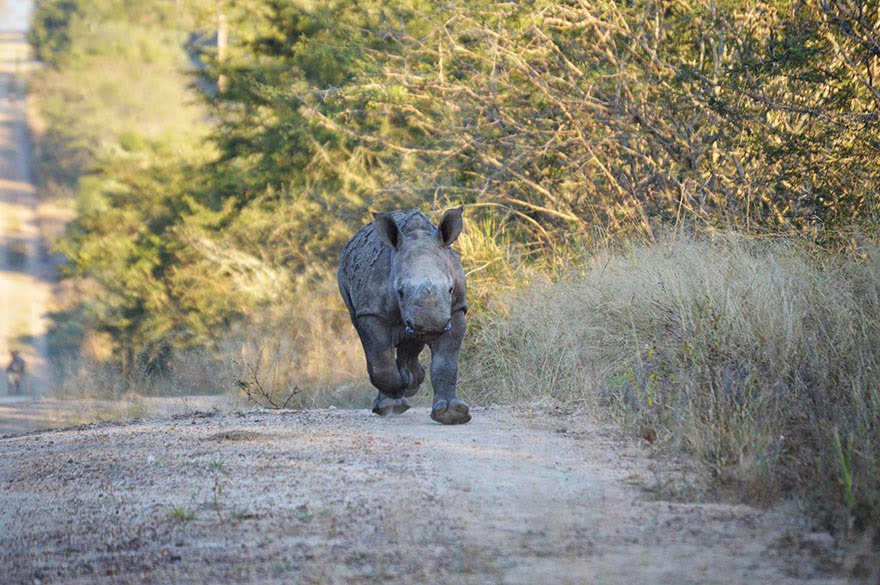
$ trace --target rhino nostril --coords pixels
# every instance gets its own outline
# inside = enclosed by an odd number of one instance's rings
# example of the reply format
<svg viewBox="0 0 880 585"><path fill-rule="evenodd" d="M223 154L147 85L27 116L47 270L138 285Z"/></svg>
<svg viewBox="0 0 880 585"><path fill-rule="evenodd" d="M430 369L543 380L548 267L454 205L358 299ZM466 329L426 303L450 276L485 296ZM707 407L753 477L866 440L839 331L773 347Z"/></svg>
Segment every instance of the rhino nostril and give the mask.
<svg viewBox="0 0 880 585"><path fill-rule="evenodd" d="M415 329L413 324L410 320L406 320L405 323L406 333L411 334L415 332Z"/></svg>

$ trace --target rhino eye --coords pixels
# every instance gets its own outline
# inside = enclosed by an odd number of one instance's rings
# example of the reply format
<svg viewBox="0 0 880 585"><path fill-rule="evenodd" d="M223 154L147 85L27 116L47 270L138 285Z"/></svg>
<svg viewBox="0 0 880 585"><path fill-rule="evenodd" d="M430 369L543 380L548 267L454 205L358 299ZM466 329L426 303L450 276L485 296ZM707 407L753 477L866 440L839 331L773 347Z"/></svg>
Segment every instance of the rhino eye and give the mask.
<svg viewBox="0 0 880 585"><path fill-rule="evenodd" d="M398 297L402 300L404 297L404 292L403 288L399 288L397 292L398 293Z"/></svg>
<svg viewBox="0 0 880 585"><path fill-rule="evenodd" d="M448 290L449 294L451 295L453 292L453 288L455 287L451 286L450 286Z"/></svg>

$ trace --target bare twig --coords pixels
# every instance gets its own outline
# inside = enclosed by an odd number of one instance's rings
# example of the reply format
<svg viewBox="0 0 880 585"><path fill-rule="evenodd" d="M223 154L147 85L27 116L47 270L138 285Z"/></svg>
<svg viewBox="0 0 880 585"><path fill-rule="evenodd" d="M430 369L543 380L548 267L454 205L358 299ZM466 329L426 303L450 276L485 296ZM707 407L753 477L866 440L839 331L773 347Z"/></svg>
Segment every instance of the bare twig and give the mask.
<svg viewBox="0 0 880 585"><path fill-rule="evenodd" d="M239 379L237 383L250 401L259 406L264 407L267 405L274 409L286 409L292 400L301 390L295 384L292 388L287 384L285 397L283 401L276 400L275 397L279 395L277 377L273 382L273 387L271 391L266 389L261 381L260 376L263 354L263 348L259 348L256 363L246 362L245 366L248 372L247 379Z"/></svg>

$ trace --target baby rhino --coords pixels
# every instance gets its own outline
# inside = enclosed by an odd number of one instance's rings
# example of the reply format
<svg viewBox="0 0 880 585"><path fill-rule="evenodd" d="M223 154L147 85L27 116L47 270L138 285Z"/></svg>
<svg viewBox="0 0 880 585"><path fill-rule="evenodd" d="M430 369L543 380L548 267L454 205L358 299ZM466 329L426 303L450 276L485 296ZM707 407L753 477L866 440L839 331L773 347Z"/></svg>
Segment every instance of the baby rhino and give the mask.
<svg viewBox="0 0 880 585"><path fill-rule="evenodd" d="M383 416L402 413L410 407L406 398L416 394L426 376L418 357L426 345L431 349L431 379L434 395L431 419L444 424L463 424L471 420L468 405L456 398L458 356L466 328L465 315L467 310L465 277L459 255L450 247L462 231L462 209L446 210L438 226L434 226L426 215L416 210L374 214L374 221L359 230L342 251L338 272L338 285L365 352L370 380L378 390L372 411Z"/></svg>

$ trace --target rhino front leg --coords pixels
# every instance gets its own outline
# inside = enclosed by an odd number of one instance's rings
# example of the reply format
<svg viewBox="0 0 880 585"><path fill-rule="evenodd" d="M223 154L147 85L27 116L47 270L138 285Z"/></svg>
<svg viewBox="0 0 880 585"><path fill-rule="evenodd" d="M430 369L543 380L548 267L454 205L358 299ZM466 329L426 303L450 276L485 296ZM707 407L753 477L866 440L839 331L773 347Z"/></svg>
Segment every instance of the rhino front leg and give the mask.
<svg viewBox="0 0 880 585"><path fill-rule="evenodd" d="M430 344L432 354L431 371L431 378L434 394L433 405L431 415L432 419L443 424L463 424L469 422L471 418L468 405L456 397L457 374L459 353L466 328L464 311L457 311L452 318L452 328L449 332Z"/></svg>
<svg viewBox="0 0 880 585"><path fill-rule="evenodd" d="M395 349L392 342L390 329L376 317L360 317L357 322L357 329L365 353L370 381L378 390L378 394L373 404L372 412L384 416L400 414L409 409L410 405L404 397L405 392L412 382L412 376L403 360L395 359Z"/></svg>

